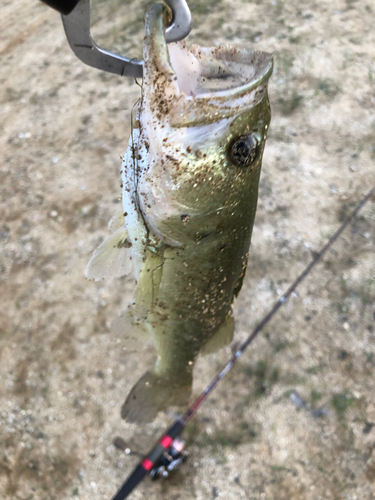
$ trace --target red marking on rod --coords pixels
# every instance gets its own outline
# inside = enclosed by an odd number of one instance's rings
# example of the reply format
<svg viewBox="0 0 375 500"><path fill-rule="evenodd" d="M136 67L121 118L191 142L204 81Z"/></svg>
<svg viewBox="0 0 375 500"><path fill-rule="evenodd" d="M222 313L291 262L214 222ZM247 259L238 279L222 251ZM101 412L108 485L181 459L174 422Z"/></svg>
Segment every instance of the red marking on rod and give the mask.
<svg viewBox="0 0 375 500"><path fill-rule="evenodd" d="M144 458L142 462L141 463L142 466L145 470L150 471L153 467L154 464L148 458Z"/></svg>
<svg viewBox="0 0 375 500"><path fill-rule="evenodd" d="M206 393L204 392L205 393L201 394L191 407L192 412L193 414L196 410L201 404L205 399L206 397Z"/></svg>
<svg viewBox="0 0 375 500"><path fill-rule="evenodd" d="M165 435L161 438L160 443L165 449L168 449L171 444L173 440L170 436L166 435Z"/></svg>

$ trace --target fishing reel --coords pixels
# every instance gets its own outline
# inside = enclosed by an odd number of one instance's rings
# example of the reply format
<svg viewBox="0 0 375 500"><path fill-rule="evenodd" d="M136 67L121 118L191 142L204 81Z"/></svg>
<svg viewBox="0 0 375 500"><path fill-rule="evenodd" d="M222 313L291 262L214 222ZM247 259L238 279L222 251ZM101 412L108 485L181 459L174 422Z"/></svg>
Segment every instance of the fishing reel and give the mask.
<svg viewBox="0 0 375 500"><path fill-rule="evenodd" d="M188 457L188 453L185 449L186 444L184 440L177 436L173 441L170 446L160 457L156 462L150 472L150 476L152 480L156 480L160 478L167 478L169 475L169 473L177 469L182 463L186 462Z"/></svg>

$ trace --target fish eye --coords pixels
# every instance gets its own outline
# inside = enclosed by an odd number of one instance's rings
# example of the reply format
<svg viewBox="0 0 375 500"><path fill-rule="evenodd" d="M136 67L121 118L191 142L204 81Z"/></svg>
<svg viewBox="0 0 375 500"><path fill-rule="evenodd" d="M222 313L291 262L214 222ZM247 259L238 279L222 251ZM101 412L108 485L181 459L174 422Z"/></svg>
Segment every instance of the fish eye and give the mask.
<svg viewBox="0 0 375 500"><path fill-rule="evenodd" d="M236 166L245 168L250 166L254 161L256 159L258 147L258 143L257 139L254 134L249 134L249 135L238 138L232 142L229 148L229 158Z"/></svg>

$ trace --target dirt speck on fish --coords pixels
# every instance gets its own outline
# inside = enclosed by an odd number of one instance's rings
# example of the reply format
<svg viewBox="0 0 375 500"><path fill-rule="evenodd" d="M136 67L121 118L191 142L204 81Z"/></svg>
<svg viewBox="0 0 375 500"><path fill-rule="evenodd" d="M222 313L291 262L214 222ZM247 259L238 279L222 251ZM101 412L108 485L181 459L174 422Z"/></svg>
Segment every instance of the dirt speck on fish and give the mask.
<svg viewBox="0 0 375 500"><path fill-rule="evenodd" d="M142 423L152 421L159 411L171 406L187 405L191 393L193 368L198 354L212 353L232 341L234 328L231 304L241 288L246 266L256 208L262 157L270 118L267 84L272 71L272 55L262 52L221 46L213 48L192 46L189 50L183 42L166 45L164 34L165 7L155 3L147 11L145 25L144 74L143 89L135 123L122 166L123 209L112 218L109 226L113 234L95 252L87 267L86 276L91 279L122 276L133 272L137 281L134 304L129 312L133 330L146 329L152 336L158 357L155 367L143 375L133 387L122 408L121 416L128 421Z"/></svg>

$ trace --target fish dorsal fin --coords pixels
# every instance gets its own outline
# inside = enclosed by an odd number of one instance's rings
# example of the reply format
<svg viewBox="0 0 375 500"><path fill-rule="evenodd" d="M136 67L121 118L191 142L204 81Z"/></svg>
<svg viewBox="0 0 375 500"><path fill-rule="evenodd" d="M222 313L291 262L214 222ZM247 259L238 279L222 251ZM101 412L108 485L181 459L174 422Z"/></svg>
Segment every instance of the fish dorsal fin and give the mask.
<svg viewBox="0 0 375 500"><path fill-rule="evenodd" d="M132 257L130 248L132 245L128 238L128 232L123 225L108 238L94 251L93 255L86 268L85 275L87 279L100 280L104 278L117 278L128 275L132 272L133 268Z"/></svg>
<svg viewBox="0 0 375 500"><path fill-rule="evenodd" d="M233 315L231 310L226 317L224 322L219 329L215 333L204 345L201 349L200 352L201 355L206 355L214 353L226 346L233 340L234 328L234 320Z"/></svg>
<svg viewBox="0 0 375 500"><path fill-rule="evenodd" d="M122 207L118 209L110 220L108 224L108 228L111 232L112 233L116 232L117 230L124 226L125 222L125 218L124 216L123 209Z"/></svg>

